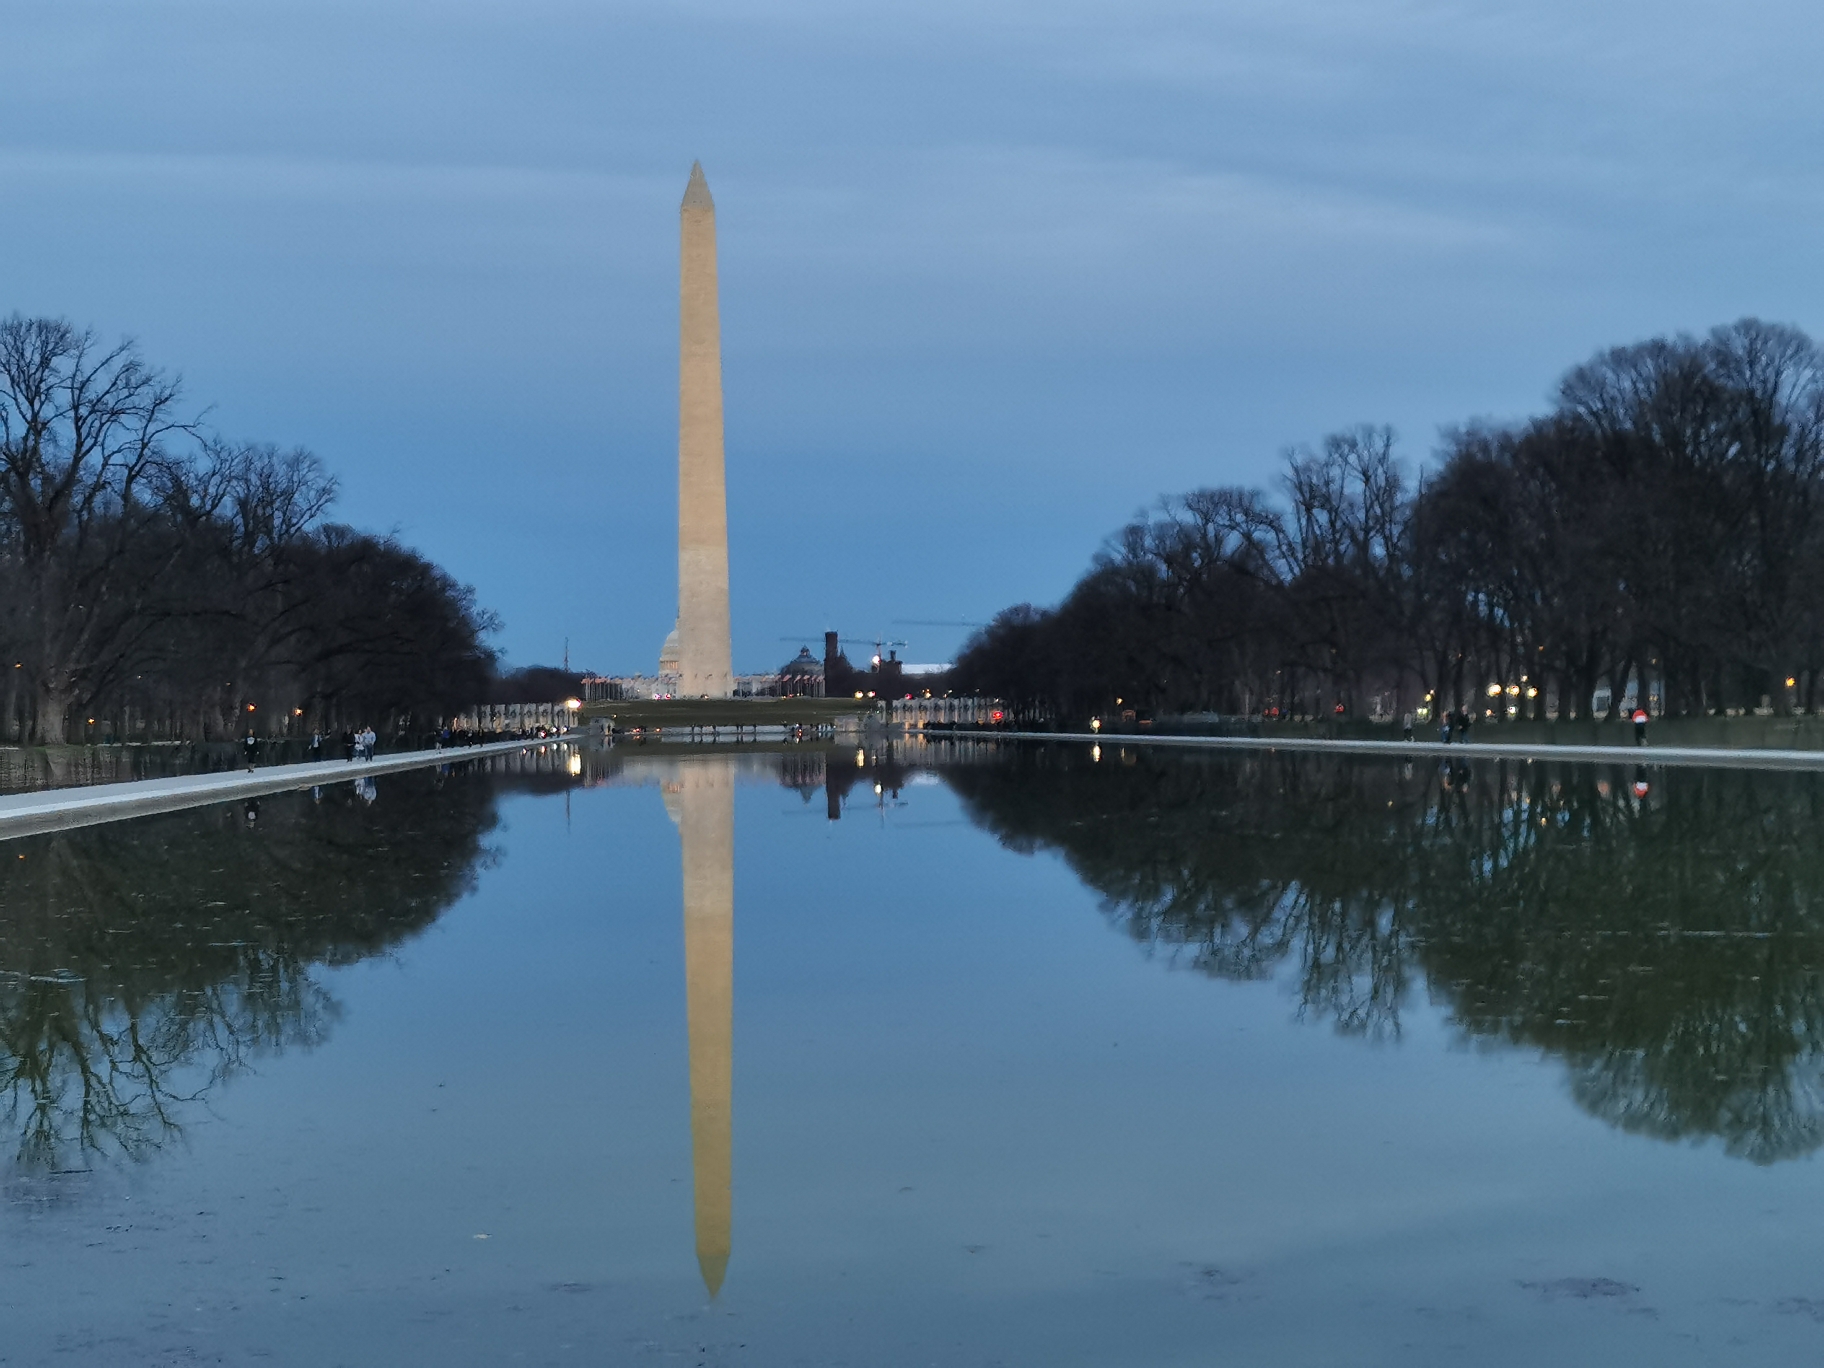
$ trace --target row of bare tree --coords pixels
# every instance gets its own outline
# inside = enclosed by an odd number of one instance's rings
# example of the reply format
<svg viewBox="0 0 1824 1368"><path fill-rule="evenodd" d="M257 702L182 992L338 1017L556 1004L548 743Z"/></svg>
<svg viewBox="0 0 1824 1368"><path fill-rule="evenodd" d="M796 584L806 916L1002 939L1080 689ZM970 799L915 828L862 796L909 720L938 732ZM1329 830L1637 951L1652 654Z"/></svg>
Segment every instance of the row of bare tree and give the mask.
<svg viewBox="0 0 1824 1368"><path fill-rule="evenodd" d="M131 342L109 348L63 320L14 316L0 322L0 688L0 738L45 743L130 736L202 739L255 730L264 735L365 722L384 730L426 726L482 693L494 665L485 637L496 624L446 572L391 538L363 533L327 520L337 485L307 451L225 441L185 414L178 382L146 364Z"/></svg>
<svg viewBox="0 0 1824 1368"><path fill-rule="evenodd" d="M1116 534L1057 608L1009 608L969 642L958 662L959 685L1067 716L1103 712L1117 699L1143 710L1324 715L1362 711L1372 695L1400 712L1433 695L1436 707L1477 707L1497 684L1520 716L1587 716L1604 680L1612 710L1633 679L1679 714L1772 704L1776 711L1812 710L1824 661L1824 353L1798 330L1746 319L1699 338L1680 335L1607 351L1565 375L1550 413L1517 425L1471 425L1446 434L1435 468L1409 483L1395 457L1391 430L1363 427L1287 455L1278 493L1219 487L1169 499Z"/></svg>

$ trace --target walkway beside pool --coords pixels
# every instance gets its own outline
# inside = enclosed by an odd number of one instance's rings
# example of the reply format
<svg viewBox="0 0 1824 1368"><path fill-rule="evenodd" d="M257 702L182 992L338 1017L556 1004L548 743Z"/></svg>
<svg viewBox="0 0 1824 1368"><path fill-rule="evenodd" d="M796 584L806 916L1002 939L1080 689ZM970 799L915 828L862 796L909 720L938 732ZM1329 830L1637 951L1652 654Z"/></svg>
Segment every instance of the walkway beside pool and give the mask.
<svg viewBox="0 0 1824 1368"><path fill-rule="evenodd" d="M0 796L0 840L293 790L350 782L358 779L564 743L561 737L543 741L517 740L462 747L382 754L369 761L320 761L200 774L43 790Z"/></svg>
<svg viewBox="0 0 1824 1368"><path fill-rule="evenodd" d="M1213 749L1312 751L1402 757L1422 756L1464 760L1498 758L1531 761L1549 760L1608 764L1824 770L1824 750L1663 746L1647 745L1524 744L1474 741L1448 744L1433 740L1385 740L1251 737L1003 731L986 729L936 733L930 739L950 736L1093 744L1108 748L1156 746Z"/></svg>

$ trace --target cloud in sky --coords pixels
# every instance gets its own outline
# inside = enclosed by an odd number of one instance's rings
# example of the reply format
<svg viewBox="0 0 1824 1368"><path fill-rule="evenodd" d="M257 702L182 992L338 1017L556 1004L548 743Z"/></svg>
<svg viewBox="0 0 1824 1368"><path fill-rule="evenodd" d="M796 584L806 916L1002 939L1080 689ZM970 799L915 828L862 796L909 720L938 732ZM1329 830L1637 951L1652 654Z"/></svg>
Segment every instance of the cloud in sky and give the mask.
<svg viewBox="0 0 1824 1368"><path fill-rule="evenodd" d="M1271 477L1279 449L1355 421L1394 422L1416 462L1446 423L1536 410L1561 370L1599 346L1754 314L1817 329L1824 295L1816 262L1824 114L1811 94L1824 43L1809 7L1634 3L984 4L88 3L7 3L0 61L0 308L53 313L139 338L230 434L313 446L343 478L345 519L399 532L453 569L506 617L512 658L554 660L567 634L576 662L613 671L649 667L674 611L676 207L692 157L704 159L720 212L737 667L767 668L826 625L860 636L902 619L979 621L1012 600L1054 600L1110 529L1161 492ZM947 656L959 630L905 627L915 658Z"/></svg>

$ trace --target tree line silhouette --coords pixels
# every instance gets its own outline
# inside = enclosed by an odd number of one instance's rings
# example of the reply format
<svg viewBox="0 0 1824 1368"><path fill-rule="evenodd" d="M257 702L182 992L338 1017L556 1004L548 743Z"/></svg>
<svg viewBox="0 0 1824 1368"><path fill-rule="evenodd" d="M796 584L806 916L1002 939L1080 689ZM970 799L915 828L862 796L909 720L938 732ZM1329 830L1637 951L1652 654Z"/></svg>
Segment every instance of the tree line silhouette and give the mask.
<svg viewBox="0 0 1824 1368"><path fill-rule="evenodd" d="M1083 717L1123 705L1151 711L1310 716L1363 712L1376 695L1390 713L1420 705L1485 709L1491 684L1504 690L1495 716L1588 718L1604 680L1613 685L1598 717L1619 707L1629 680L1643 681L1669 714L1717 713L1767 704L1780 713L1815 710L1824 653L1824 354L1802 331L1747 318L1698 338L1682 335L1611 349L1566 373L1547 414L1507 426L1480 422L1445 433L1434 468L1409 480L1386 427L1361 427L1287 453L1276 492L1222 486L1167 499L1114 534L1057 607L1010 607L968 641L957 663L958 687L1001 697L1030 712Z"/></svg>
<svg viewBox="0 0 1824 1368"><path fill-rule="evenodd" d="M44 743L126 736L198 739L281 730L281 721L330 728L366 721L383 730L427 725L482 696L495 660L484 639L497 624L448 573L393 538L365 533L328 519L337 483L309 451L223 440L184 411L178 381L147 364L130 342L109 348L63 320L12 316L0 325L0 739Z"/></svg>
<svg viewBox="0 0 1824 1368"><path fill-rule="evenodd" d="M1718 1139L1728 1153L1762 1164L1809 1153L1824 1145L1824 860L1814 836L1824 812L1824 777L1807 773L1710 769L1670 771L1504 762L1390 764L1311 754L1169 755L1105 743L1099 763L1077 746L1011 747L997 762L947 766L942 772L976 821L1016 851L1056 850L1104 903L1109 921L1139 943L1199 972L1235 981L1292 975L1301 1013L1358 1036L1397 1036L1408 1004L1423 991L1466 1039L1540 1050L1564 1060L1575 1102L1612 1126L1669 1140Z"/></svg>

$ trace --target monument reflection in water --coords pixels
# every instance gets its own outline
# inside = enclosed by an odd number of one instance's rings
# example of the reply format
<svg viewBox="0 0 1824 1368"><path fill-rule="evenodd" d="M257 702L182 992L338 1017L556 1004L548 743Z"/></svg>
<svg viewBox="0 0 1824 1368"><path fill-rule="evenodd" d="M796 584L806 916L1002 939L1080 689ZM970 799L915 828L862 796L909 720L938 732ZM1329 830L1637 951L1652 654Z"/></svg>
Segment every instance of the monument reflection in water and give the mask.
<svg viewBox="0 0 1824 1368"><path fill-rule="evenodd" d="M1280 1107L1320 1096L1369 1038L1404 1047L1361 1062L1405 1081L1457 1145L1493 1144L1477 1132L1474 1067L1432 1075L1425 1059L1442 1040L1550 1061L1539 1095L1567 1114L1562 1153L1607 1156L1619 1135L1704 1147L1664 1191L1736 1193L1824 1147L1824 775L1501 762L1472 749L1438 764L1258 752L1224 755L933 742L894 748L621 746L381 779L376 802L349 786L9 842L0 848L0 1166L21 1174L101 1173L114 1159L148 1159L186 1181L182 1145L171 1145L212 1104L306 1166L323 1143L290 1130L293 1114L274 1100L302 1074L355 1077L388 1036L339 1041L399 988L334 972L375 956L397 955L438 986L416 1008L441 1026L437 1040L400 1031L395 1058L377 1074L390 1094L450 1074L472 1110L460 1126L457 1089L429 1100L411 1170L466 1204L520 1181L486 1135L502 1110L542 1116L550 1153L588 1153L610 1108L641 1140L603 1180L630 1232L604 1273L595 1230L565 1245L574 1177L555 1165L546 1224L522 1227L523 1247L549 1259L548 1286L633 1285L647 1266L699 1305L684 1252L681 1100L670 1052L686 1030L696 1261L719 1314L747 1314L779 1288L785 1250L848 1227L860 1203L879 1231L864 1254L893 1273L930 1268L921 1228L854 1195L859 1174L908 1209L925 1196L981 1178L1049 1214L1055 1195L1024 1158L1024 1125L993 1111L1006 1079L1032 1076L1021 1108L1076 1089L1088 1153L1069 1191L1100 1180L1108 1138L1097 1129L1134 1108L1153 1108L1158 1136L1178 1144L1175 1071L1278 1083ZM754 1041L799 1039L805 1022L840 1021L860 997L849 980L881 946L935 950L871 981L840 1042L811 1041L817 1067L755 1044L742 1097L753 1219L744 1225L742 1276L725 1288L732 1238L733 835L738 784L754 851L746 907L768 914L744 964ZM602 984L570 963L614 965L620 1003L595 1032L550 1031L548 1077L596 1077L604 1047L641 1086L590 1084L603 1112L540 1108L488 1039L439 1044L463 1024L437 1014L451 1000L518 1049L532 1005L600 1012ZM816 1151L816 1184L779 1166L802 1107L831 1116L935 1118L946 1130L883 1162L869 1142ZM1056 1045L1113 1001L1119 1029L1161 1034L1152 1073L1113 1075ZM558 803L518 802L496 849L500 795L601 786L657 788L679 835L685 1003L680 1014L672 853L652 793L597 794L577 806L574 840ZM592 902L603 846L581 838L612 812L616 839L628 841L620 918ZM1299 1067L1244 1071L1257 1054L1240 1036L1177 1043L1226 1013L1277 1048L1301 1036ZM1119 1230L1170 1232L1182 1199L1165 1186L1136 1196ZM311 1069L265 1068L266 1086L221 1094L213 1085L266 1056L328 1046ZM1307 1135L1318 1174L1343 1172L1357 1138L1318 1124ZM876 918L818 917L866 877L887 889ZM916 1208L975 1245L994 1212ZM338 1222L359 1226L372 1194L324 1183ZM71 1267L111 1276L84 1252L95 1234L70 1214ZM451 1206L406 1208L388 1228L437 1230ZM780 867L817 891L802 904L767 900ZM487 879L465 915L423 946L407 944ZM1023 1066L983 1075L955 1031ZM1235 1231L1221 1178L1208 1178L1211 1230ZM1007 854L1054 856L1094 897ZM309 1220L279 1212L270 1228L310 1251ZM1067 1155L1079 1136L1067 1116L1038 1143ZM840 1212L835 1228L806 1222L804 1194ZM404 1247L406 1261L445 1269L435 1242ZM324 1117L372 1144L365 1121L330 1106ZM1637 1146L1629 1161L1665 1165L1674 1146ZM106 1184L57 1178L31 1190L89 1191ZM199 1197L237 1182L211 1170L194 1184ZM1214 1121L1182 1143L1232 1144ZM799 974L808 954L828 953L829 974ZM1746 1198L1717 1197L1717 1211L1756 1211ZM513 1189L520 1210L536 1204L537 1184ZM1273 980L1284 999L1236 986Z"/></svg>
<svg viewBox="0 0 1824 1368"><path fill-rule="evenodd" d="M1565 1062L1571 1096L1585 1112L1623 1130L1675 1140L1718 1139L1726 1152L1765 1165L1824 1146L1824 895L1824 778L1808 774L1458 761L1447 767L1278 754L1191 756L1122 751L1112 743L1097 761L1086 748L918 746L858 755L816 747L679 756L638 749L536 757L444 777L399 777L370 805L349 786L9 842L0 865L0 1114L19 1165L41 1171L109 1155L146 1156L182 1130L186 1111L258 1056L327 1041L342 1011L317 972L395 950L472 889L502 791L656 780L681 839L697 1253L705 1285L719 1291L730 1253L734 790L738 779L781 785L838 813L850 788L889 796L919 770L943 776L973 820L1018 852L1056 851L1100 898L1114 929L1212 979L1249 981L1293 973L1301 1017L1353 1035L1395 1038L1419 988L1467 1041L1536 1050Z"/></svg>
<svg viewBox="0 0 1824 1368"><path fill-rule="evenodd" d="M734 768L728 762L709 759L680 762L663 787L665 806L679 829L682 852L683 926L687 1003L696 1250L703 1281L713 1298L721 1288L731 1251L732 1151L733 840Z"/></svg>

